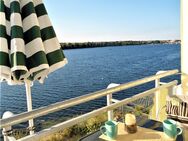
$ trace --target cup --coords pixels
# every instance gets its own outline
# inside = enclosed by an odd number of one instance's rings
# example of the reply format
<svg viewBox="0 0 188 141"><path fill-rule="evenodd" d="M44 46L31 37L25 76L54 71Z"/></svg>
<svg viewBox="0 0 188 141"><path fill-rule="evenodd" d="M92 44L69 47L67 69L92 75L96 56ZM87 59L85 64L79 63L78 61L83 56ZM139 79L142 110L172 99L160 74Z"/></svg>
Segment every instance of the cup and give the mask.
<svg viewBox="0 0 188 141"><path fill-rule="evenodd" d="M179 127L177 127L176 123L177 122L171 119L167 119L163 121L163 130L165 134L169 137L173 139L176 139L177 136L181 134L182 134L182 129Z"/></svg>
<svg viewBox="0 0 188 141"><path fill-rule="evenodd" d="M135 133L137 132L137 129L136 118L134 114L132 114L129 113L125 115L125 131L126 129L127 133L132 133L130 134Z"/></svg>
<svg viewBox="0 0 188 141"><path fill-rule="evenodd" d="M106 121L104 126L102 126L101 125L100 130L102 133L103 134L110 138L111 139L115 139L117 136L118 128L117 124L118 126L118 123L114 121Z"/></svg>

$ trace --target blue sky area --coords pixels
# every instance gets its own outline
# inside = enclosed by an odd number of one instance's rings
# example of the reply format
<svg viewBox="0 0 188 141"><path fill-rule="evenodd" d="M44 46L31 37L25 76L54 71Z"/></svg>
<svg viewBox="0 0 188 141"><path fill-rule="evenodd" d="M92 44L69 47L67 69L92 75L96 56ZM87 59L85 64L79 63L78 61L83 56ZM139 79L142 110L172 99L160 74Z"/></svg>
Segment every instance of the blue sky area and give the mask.
<svg viewBox="0 0 188 141"><path fill-rule="evenodd" d="M180 0L44 0L45 5L55 30L58 37L61 42L76 42L99 41L129 40L151 40L160 39L164 40L169 39L180 39Z"/></svg>

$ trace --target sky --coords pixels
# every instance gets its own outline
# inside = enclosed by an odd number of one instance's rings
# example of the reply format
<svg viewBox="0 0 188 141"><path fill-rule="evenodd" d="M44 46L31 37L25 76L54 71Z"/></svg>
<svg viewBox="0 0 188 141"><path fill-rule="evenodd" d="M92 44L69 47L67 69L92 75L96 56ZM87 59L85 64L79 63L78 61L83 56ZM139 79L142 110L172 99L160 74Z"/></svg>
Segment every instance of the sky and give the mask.
<svg viewBox="0 0 188 141"><path fill-rule="evenodd" d="M77 42L100 41L110 41L133 40L169 40L180 39L180 0L43 0L49 16L58 38L60 42Z"/></svg>

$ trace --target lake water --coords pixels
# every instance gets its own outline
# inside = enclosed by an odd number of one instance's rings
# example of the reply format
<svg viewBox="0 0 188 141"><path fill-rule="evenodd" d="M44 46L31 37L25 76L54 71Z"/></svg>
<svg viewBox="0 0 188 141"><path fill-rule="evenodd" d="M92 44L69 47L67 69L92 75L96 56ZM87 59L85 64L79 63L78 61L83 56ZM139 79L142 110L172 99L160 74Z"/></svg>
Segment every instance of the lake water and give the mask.
<svg viewBox="0 0 188 141"><path fill-rule="evenodd" d="M44 106L60 101L66 100L75 97L83 95L99 90L104 89L111 83L124 83L138 79L148 76L153 75L158 71L161 70L180 69L180 45L174 44L170 45L166 44L164 45L147 45L127 46L123 46L96 48L65 50L64 52L69 62L65 67L49 75L44 84L43 85L35 82L32 90L33 108ZM1 99L0 112L1 110L0 116L5 111L9 110L16 114L23 112L27 110L26 106L25 87L23 86L9 86L5 83L2 82L0 92ZM68 116L82 113L87 112L105 105L105 98L101 98L82 105L48 115L44 118L50 119L54 119L60 116ZM115 95L115 98L120 99L126 98L136 94L137 93L152 87L154 84L154 82L121 92ZM179 76L173 76L175 77L168 78L164 81L169 81L175 78L179 80Z"/></svg>

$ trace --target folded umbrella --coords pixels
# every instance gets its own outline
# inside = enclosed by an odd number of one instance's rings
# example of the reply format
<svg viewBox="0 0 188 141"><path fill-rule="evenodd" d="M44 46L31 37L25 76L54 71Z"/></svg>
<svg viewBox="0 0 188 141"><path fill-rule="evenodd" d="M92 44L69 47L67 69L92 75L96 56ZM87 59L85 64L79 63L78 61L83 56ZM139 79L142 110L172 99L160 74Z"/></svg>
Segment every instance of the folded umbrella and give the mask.
<svg viewBox="0 0 188 141"><path fill-rule="evenodd" d="M38 80L39 82L43 82L46 76L52 72L62 67L67 63L67 59L65 57L55 33L42 0L0 0L0 78L1 82L4 81L11 85L20 84L26 84L28 111L32 110L32 104L30 92L30 85L32 81Z"/></svg>

